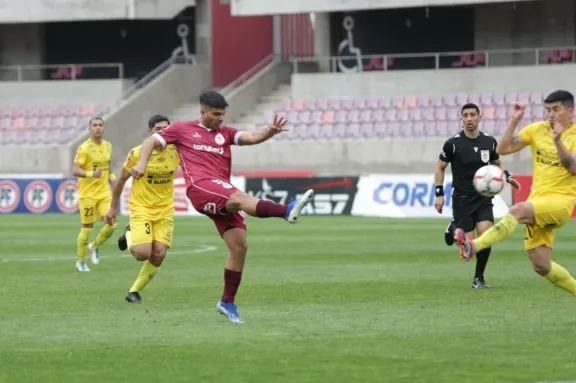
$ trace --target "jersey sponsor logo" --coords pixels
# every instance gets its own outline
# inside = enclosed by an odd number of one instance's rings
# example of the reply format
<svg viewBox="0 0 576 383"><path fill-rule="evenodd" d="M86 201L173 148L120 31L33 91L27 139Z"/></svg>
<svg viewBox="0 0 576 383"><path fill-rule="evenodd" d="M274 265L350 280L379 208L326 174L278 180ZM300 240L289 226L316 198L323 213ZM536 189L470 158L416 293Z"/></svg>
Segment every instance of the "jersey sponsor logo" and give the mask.
<svg viewBox="0 0 576 383"><path fill-rule="evenodd" d="M64 181L58 188L56 194L56 203L58 207L62 212L67 213L73 213L77 211L78 207L78 184L74 181Z"/></svg>
<svg viewBox="0 0 576 383"><path fill-rule="evenodd" d="M490 151L488 150L481 150L481 160L486 163L488 163L490 158Z"/></svg>
<svg viewBox="0 0 576 383"><path fill-rule="evenodd" d="M20 189L17 184L11 181L0 181L0 213L10 213L15 210L18 206L20 201Z"/></svg>
<svg viewBox="0 0 576 383"><path fill-rule="evenodd" d="M411 183L405 182L383 182L373 191L373 199L376 203L385 205L390 204L403 207L432 207L434 203L436 187L434 183L418 182ZM444 188L445 198L445 206L449 207L451 203L452 182L446 184Z"/></svg>
<svg viewBox="0 0 576 383"><path fill-rule="evenodd" d="M216 144L220 145L220 146L224 144L226 140L225 140L224 136L220 133L219 133L215 136L215 140Z"/></svg>
<svg viewBox="0 0 576 383"><path fill-rule="evenodd" d="M52 190L50 186L47 182L43 181L32 181L26 188L24 192L24 201L25 205L31 212L39 214L43 213L48 210L51 204L52 198Z"/></svg>
<svg viewBox="0 0 576 383"><path fill-rule="evenodd" d="M203 209L206 213L214 215L218 214L217 213L216 204L211 202L205 204Z"/></svg>
<svg viewBox="0 0 576 383"><path fill-rule="evenodd" d="M222 155L224 154L224 149L222 148L218 148L207 145L195 145L197 144L193 145L193 149L196 150L202 151L219 154Z"/></svg>

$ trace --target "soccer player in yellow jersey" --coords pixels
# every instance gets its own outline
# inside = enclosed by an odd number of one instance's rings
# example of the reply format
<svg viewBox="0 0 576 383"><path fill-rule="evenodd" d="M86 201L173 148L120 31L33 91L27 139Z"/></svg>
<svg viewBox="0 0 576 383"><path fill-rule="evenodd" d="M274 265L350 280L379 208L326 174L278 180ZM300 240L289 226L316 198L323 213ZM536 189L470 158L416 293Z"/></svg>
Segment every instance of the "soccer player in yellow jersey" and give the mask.
<svg viewBox="0 0 576 383"><path fill-rule="evenodd" d="M533 181L532 190L527 201L513 205L506 216L494 226L474 240L468 238L460 228L455 233L455 240L459 245L461 256L469 261L476 252L489 247L505 239L512 234L519 224L526 224L524 245L535 271L553 284L576 296L576 281L565 268L551 260L555 229L562 227L571 217L576 197L576 127L572 121L574 109L574 96L567 91L559 90L549 94L544 101L547 114L547 121L533 123L522 129L517 136L513 137L514 131L523 117L525 106L516 104L506 130L497 147L497 151L501 156L517 152L527 146L531 146L533 169Z"/></svg>
<svg viewBox="0 0 576 383"><path fill-rule="evenodd" d="M82 272L90 271L85 261L87 249L91 251L91 262L95 264L99 263L99 248L112 234L117 226L104 225L93 243L89 243L94 223L98 217L102 219L110 205L111 197L111 192L108 180L114 182L115 178L110 169L110 163L112 151L112 144L103 139L104 127L104 122L102 118L97 117L90 119L89 126L90 137L78 147L73 164L73 175L78 177L79 195L79 210L81 221L81 230L77 238L77 257L76 268Z"/></svg>
<svg viewBox="0 0 576 383"><path fill-rule="evenodd" d="M131 303L142 303L140 292L158 272L172 241L174 222L174 180L176 171L179 165L179 158L175 145L169 145L163 150L153 152L147 165L144 177L133 180L130 201L130 222L119 242L120 249L125 250L127 246L136 260L145 262L141 268L138 277L124 298ZM116 224L117 216L116 208L126 181L130 178L132 167L138 163L141 145L130 151L114 189L110 209L106 215L105 221L110 224ZM157 114L149 120L147 132L151 135L167 127L170 123L166 117Z"/></svg>

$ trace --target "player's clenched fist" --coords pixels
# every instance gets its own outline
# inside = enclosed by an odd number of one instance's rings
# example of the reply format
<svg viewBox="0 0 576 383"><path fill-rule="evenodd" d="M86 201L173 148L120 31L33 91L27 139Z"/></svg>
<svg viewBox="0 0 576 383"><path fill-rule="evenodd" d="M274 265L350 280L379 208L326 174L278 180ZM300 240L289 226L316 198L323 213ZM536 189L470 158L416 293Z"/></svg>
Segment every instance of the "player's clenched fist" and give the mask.
<svg viewBox="0 0 576 383"><path fill-rule="evenodd" d="M521 121L524 115L525 107L525 105L524 104L516 103L513 107L511 115L511 118L516 121Z"/></svg>
<svg viewBox="0 0 576 383"><path fill-rule="evenodd" d="M444 204L444 197L442 196L438 196L435 198L434 205L434 206L436 210L438 213L442 213L443 208Z"/></svg>
<svg viewBox="0 0 576 383"><path fill-rule="evenodd" d="M109 225L112 226L117 223L117 210L112 208L110 208L104 217L104 222Z"/></svg>
<svg viewBox="0 0 576 383"><path fill-rule="evenodd" d="M138 179L142 177L144 175L146 168L146 166L139 163L133 167L131 171L131 175L134 179Z"/></svg>
<svg viewBox="0 0 576 383"><path fill-rule="evenodd" d="M556 142L560 141L562 134L564 130L563 126L557 121L556 121L553 126L552 128L553 130L553 138L555 142Z"/></svg>
<svg viewBox="0 0 576 383"><path fill-rule="evenodd" d="M93 172L93 178L97 178L96 179L100 178L102 174L102 170L100 169L98 169Z"/></svg>

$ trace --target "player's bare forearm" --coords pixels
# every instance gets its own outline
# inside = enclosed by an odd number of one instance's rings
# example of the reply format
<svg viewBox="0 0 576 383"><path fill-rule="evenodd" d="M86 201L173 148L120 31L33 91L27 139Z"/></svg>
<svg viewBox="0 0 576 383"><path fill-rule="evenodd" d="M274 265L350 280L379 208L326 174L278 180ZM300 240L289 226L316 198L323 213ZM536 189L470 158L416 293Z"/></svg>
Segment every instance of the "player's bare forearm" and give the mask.
<svg viewBox="0 0 576 383"><path fill-rule="evenodd" d="M148 164L149 157L154 149L160 149L163 147L161 142L154 137L150 135L144 142L141 147L138 164L141 164L145 166Z"/></svg>
<svg viewBox="0 0 576 383"><path fill-rule="evenodd" d="M254 145L259 144L266 141L274 136L274 132L267 128L265 129L256 131L244 132L240 135L239 140L239 145Z"/></svg>
<svg viewBox="0 0 576 383"><path fill-rule="evenodd" d="M497 145L496 152L500 155L506 155L514 153L519 151L526 146L520 137L514 136L514 132L518 125L519 121L512 118L509 122L503 135L500 139Z"/></svg>
<svg viewBox="0 0 576 383"><path fill-rule="evenodd" d="M80 164L74 163L73 165L72 172L73 176L77 177L84 178L87 176L86 173L86 171L82 168Z"/></svg>
<svg viewBox="0 0 576 383"><path fill-rule="evenodd" d="M435 178L434 176L435 181L435 185L443 185L445 176L445 172L446 168L449 164L443 161L439 160L438 160L435 171Z"/></svg>
<svg viewBox="0 0 576 383"><path fill-rule="evenodd" d="M125 170L127 169L122 168L121 174L120 176L116 181L113 187L112 194L111 208L115 209L118 205L122 192L125 186L126 181L130 178L130 173Z"/></svg>
<svg viewBox="0 0 576 383"><path fill-rule="evenodd" d="M568 150L560 140L554 142L555 143L560 161L563 167L567 169L572 175L576 175L576 162L574 157L576 153L570 153Z"/></svg>

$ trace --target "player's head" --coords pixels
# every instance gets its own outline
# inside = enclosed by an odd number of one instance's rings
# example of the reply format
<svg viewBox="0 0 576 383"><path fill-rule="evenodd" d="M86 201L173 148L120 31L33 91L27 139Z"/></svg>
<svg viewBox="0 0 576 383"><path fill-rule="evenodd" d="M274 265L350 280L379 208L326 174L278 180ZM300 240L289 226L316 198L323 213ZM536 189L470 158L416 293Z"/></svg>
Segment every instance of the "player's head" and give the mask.
<svg viewBox="0 0 576 383"><path fill-rule="evenodd" d="M463 106L461 110L461 118L464 129L468 131L473 131L477 130L482 117L481 116L479 107L475 104L469 103Z"/></svg>
<svg viewBox="0 0 576 383"><path fill-rule="evenodd" d="M547 119L551 126L557 121L565 127L568 127L572 119L572 115L574 111L574 97L572 93L564 90L558 90L549 94L544 101L547 114Z"/></svg>
<svg viewBox="0 0 576 383"><path fill-rule="evenodd" d="M104 120L100 117L94 117L89 120L89 128L90 136L93 138L97 139L101 139L103 135L104 131Z"/></svg>
<svg viewBox="0 0 576 383"><path fill-rule="evenodd" d="M168 118L162 115L154 115L149 119L148 124L148 131L149 135L151 135L165 128L170 125L170 122Z"/></svg>
<svg viewBox="0 0 576 383"><path fill-rule="evenodd" d="M214 91L208 91L200 95L199 100L201 107L201 122L207 129L218 129L224 120L226 109L229 105L222 94Z"/></svg>

